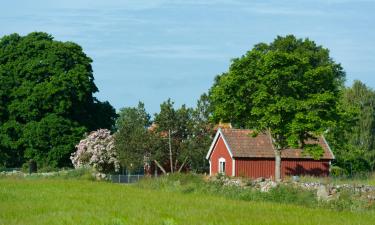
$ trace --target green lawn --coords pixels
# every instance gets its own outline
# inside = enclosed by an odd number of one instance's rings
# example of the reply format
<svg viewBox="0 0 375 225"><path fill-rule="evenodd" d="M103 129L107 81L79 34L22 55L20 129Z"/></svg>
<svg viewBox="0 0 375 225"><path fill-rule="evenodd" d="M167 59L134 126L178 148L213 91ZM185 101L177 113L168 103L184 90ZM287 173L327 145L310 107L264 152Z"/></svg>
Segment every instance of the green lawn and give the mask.
<svg viewBox="0 0 375 225"><path fill-rule="evenodd" d="M0 224L133 224L220 224L325 224L374 224L375 218L375 213L370 211L359 212L355 213L346 211L341 212L322 209L314 209L297 206L265 202L251 202L231 200L212 196L206 196L199 194L186 194L143 189L135 186L114 184L102 182L54 179L6 179L0 179Z"/></svg>
<svg viewBox="0 0 375 225"><path fill-rule="evenodd" d="M370 174L372 175L368 175L365 177L358 177L354 176L353 178L344 178L324 177L318 177L304 176L300 177L300 180L306 182L316 182L328 184L343 184L362 185L368 185L375 186L375 174Z"/></svg>

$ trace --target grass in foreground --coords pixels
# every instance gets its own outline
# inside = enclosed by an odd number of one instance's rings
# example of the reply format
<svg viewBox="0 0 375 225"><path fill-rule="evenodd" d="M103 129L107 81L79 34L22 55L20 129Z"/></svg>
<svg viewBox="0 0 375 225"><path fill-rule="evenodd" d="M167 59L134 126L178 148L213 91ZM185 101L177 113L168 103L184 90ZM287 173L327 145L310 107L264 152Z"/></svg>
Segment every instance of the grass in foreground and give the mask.
<svg viewBox="0 0 375 225"><path fill-rule="evenodd" d="M228 199L196 193L183 194L176 192L168 192L159 190L143 189L133 185L122 185L100 182L54 179L0 179L0 224L142 224L192 224L291 224L372 224L375 219L375 213L368 211L354 213L346 211L333 211L322 209L313 209L292 205L264 202L250 202Z"/></svg>
<svg viewBox="0 0 375 225"><path fill-rule="evenodd" d="M345 177L320 177L302 176L300 179L305 182L317 182L327 184L343 184L362 185L368 185L375 186L375 173L371 174L357 175L351 178Z"/></svg>
<svg viewBox="0 0 375 225"><path fill-rule="evenodd" d="M281 184L277 187L272 189L267 192L262 192L252 186L255 185L249 180L244 180L241 182L247 182L247 187L241 187L234 185L225 185L225 181L227 178L220 176L209 182L205 181L207 177L195 174L173 174L168 176L162 176L157 179L144 179L136 184L140 188L166 191L167 192L177 192L185 194L189 194L193 193L219 197L224 197L233 200L239 200L257 202L267 202L289 204L312 208L321 208L337 210L363 211L370 210L375 211L375 202L369 199L366 194L357 193L347 190L342 190L329 201L318 201L316 195L316 190L306 190L292 184Z"/></svg>

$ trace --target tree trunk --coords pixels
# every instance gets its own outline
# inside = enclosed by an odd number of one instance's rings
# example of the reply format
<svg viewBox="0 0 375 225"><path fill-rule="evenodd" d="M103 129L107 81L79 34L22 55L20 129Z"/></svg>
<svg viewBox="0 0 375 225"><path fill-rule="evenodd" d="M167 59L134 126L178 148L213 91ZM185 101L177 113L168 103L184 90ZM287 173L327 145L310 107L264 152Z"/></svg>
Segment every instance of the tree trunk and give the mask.
<svg viewBox="0 0 375 225"><path fill-rule="evenodd" d="M276 182L280 182L281 180L281 151L282 150L278 149L273 150L275 151L275 180Z"/></svg>
<svg viewBox="0 0 375 225"><path fill-rule="evenodd" d="M178 166L178 162L179 164L177 157L174 164L174 171L177 171Z"/></svg>
<svg viewBox="0 0 375 225"><path fill-rule="evenodd" d="M171 144L171 132L169 128L168 132L169 138L169 149L170 165L170 170L172 174L173 172L173 160Z"/></svg>
<svg viewBox="0 0 375 225"><path fill-rule="evenodd" d="M271 144L273 149L274 149L275 155L275 180L276 182L280 182L281 180L281 150L279 146L275 140L273 136L272 138L272 133L270 128L268 128L268 132Z"/></svg>
<svg viewBox="0 0 375 225"><path fill-rule="evenodd" d="M154 162L160 169L163 173L164 174L166 174L166 170L157 162L159 161L154 160Z"/></svg>
<svg viewBox="0 0 375 225"><path fill-rule="evenodd" d="M184 166L187 161L188 157L186 157L178 170L179 174L180 173Z"/></svg>

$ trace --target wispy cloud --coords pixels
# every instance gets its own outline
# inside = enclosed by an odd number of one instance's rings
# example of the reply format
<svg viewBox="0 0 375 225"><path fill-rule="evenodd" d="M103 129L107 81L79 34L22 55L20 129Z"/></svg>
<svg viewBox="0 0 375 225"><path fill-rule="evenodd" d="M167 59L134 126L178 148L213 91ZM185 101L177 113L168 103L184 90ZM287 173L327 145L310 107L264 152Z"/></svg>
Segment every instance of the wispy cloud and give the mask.
<svg viewBox="0 0 375 225"><path fill-rule="evenodd" d="M228 60L228 57L224 54L220 52L205 46L195 45L170 45L155 45L129 46L126 48L117 49L119 48L102 48L90 49L96 57L114 57L118 56L133 57L143 57L173 59L193 59L197 60L199 59L222 60Z"/></svg>

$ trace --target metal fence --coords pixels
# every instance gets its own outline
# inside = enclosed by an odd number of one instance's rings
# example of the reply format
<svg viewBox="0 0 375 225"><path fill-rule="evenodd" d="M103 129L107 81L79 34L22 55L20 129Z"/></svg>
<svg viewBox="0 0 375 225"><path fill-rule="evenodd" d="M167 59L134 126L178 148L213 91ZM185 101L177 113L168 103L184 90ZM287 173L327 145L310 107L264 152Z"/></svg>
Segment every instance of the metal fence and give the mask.
<svg viewBox="0 0 375 225"><path fill-rule="evenodd" d="M0 172L8 172L17 171L21 171L21 168L0 168Z"/></svg>
<svg viewBox="0 0 375 225"><path fill-rule="evenodd" d="M145 176L143 175L140 174L136 175L109 175L109 179L114 183L133 183L137 182Z"/></svg>

